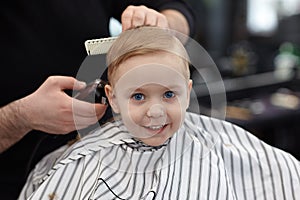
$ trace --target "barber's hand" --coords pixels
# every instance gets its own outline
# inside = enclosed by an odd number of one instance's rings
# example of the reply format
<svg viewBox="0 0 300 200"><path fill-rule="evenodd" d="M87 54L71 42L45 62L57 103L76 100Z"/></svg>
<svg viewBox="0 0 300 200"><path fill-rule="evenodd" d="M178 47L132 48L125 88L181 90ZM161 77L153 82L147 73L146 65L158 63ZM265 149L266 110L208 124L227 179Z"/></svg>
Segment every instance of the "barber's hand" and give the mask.
<svg viewBox="0 0 300 200"><path fill-rule="evenodd" d="M163 28L169 28L168 21L165 15L162 14L155 10L148 8L145 6L133 6L131 5L126 8L123 12L121 18L122 27L122 31L144 25L155 26Z"/></svg>
<svg viewBox="0 0 300 200"><path fill-rule="evenodd" d="M40 130L48 133L59 134L63 134L68 133L76 129L81 129L97 122L104 114L107 106L102 104L93 104L75 99L66 94L64 90L71 89L78 90L83 89L86 85L85 83L78 81L73 77L59 76L50 76L35 92L23 99L21 109L25 119L31 129ZM75 125L74 119L77 123Z"/></svg>

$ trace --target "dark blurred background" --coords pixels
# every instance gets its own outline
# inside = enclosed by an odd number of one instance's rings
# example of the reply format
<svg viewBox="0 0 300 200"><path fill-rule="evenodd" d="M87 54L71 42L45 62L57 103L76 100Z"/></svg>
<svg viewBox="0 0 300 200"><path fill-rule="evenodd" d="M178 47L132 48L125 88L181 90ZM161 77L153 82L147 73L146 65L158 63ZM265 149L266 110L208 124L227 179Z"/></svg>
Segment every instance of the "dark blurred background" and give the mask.
<svg viewBox="0 0 300 200"><path fill-rule="evenodd" d="M300 0L187 0L195 10L197 17L197 30L195 38L208 52L216 64L224 81L227 99L226 112L226 119L245 128L266 142L272 145L289 152L300 160L300 53ZM203 102L203 106L209 108L209 94L198 94L198 101Z"/></svg>

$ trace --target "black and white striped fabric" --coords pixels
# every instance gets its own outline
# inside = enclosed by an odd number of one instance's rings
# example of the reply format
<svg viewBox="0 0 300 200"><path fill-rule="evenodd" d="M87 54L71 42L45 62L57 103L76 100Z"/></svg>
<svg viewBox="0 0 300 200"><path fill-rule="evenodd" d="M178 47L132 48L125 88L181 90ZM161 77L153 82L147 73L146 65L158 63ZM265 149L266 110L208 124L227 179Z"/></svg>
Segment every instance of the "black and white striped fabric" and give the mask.
<svg viewBox="0 0 300 200"><path fill-rule="evenodd" d="M20 195L18 200L29 199L39 200L44 199L63 200L122 199L130 199L137 200L141 199L172 200L207 200L211 199L264 200L293 200L300 199L300 163L289 154L265 143L243 129L227 122L187 112L184 124L173 137L164 144L158 147L150 147L132 138L126 131L123 125L117 122L107 124L103 127L96 130L70 147L63 147L45 157L31 173Z"/></svg>

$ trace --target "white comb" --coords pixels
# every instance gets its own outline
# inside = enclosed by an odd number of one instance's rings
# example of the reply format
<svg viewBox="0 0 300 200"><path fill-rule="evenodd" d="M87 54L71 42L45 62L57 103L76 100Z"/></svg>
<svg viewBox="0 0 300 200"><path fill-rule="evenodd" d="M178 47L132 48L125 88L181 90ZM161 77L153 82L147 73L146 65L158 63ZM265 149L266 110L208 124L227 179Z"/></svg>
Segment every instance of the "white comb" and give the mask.
<svg viewBox="0 0 300 200"><path fill-rule="evenodd" d="M102 54L106 54L113 43L117 38L118 37L107 37L109 38L93 39L85 41L85 47L88 55L95 55Z"/></svg>

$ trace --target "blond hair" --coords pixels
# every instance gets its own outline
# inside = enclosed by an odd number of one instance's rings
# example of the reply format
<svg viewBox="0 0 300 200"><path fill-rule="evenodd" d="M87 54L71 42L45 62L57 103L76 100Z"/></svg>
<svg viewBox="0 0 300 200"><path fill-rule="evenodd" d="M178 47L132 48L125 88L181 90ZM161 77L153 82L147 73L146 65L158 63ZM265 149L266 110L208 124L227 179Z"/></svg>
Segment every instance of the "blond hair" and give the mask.
<svg viewBox="0 0 300 200"><path fill-rule="evenodd" d="M134 56L155 53L162 51L174 54L178 56L183 62L183 73L184 77L188 80L190 76L189 65L189 60L188 55L183 45L178 38L175 37L170 30L147 26L144 26L122 32L116 40L112 45L107 54L106 58L108 69L108 80L111 81L119 65L128 59Z"/></svg>

